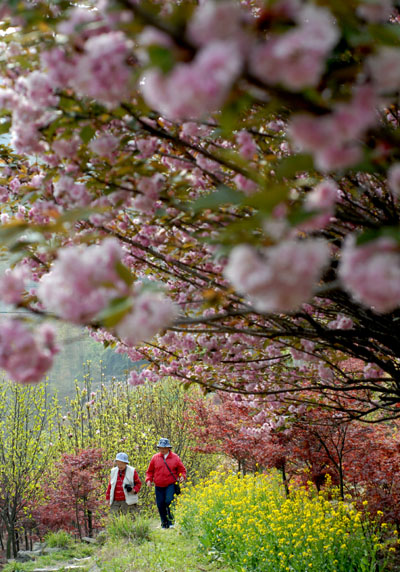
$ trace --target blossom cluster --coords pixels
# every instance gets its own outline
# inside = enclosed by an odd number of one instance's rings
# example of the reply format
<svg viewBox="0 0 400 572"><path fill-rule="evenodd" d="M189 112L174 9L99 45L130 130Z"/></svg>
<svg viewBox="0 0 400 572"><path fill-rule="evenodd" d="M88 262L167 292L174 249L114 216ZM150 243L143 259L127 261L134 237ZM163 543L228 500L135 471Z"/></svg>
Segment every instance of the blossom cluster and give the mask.
<svg viewBox="0 0 400 572"><path fill-rule="evenodd" d="M158 330L171 324L178 315L177 308L171 301L159 292L149 291L136 291L117 272L124 252L115 238L104 239L103 244L88 246L70 246L60 250L51 270L41 278L36 291L38 299L45 310L73 323L82 324L95 323L99 314L116 301L122 298L132 301L114 328L126 345L135 345L154 336ZM24 382L39 381L51 366L57 349L54 340L54 332L45 324L34 334L17 319L0 323L0 366L7 370L14 380ZM0 281L0 297L7 303L20 304L30 274L25 267L19 267L5 274Z"/></svg>
<svg viewBox="0 0 400 572"><path fill-rule="evenodd" d="M225 269L225 276L230 280L237 290L249 296L258 310L262 312L268 312L293 311L310 298L314 289L329 258L329 247L323 240L308 240L302 241L284 241L277 245L266 249L261 257L251 246L242 245L234 248Z"/></svg>
<svg viewBox="0 0 400 572"><path fill-rule="evenodd" d="M13 380L23 383L33 383L41 380L45 374L52 366L54 355L59 351L55 341L55 331L48 324L43 324L33 333L21 320L13 319L9 319L0 322L0 367L7 371Z"/></svg>

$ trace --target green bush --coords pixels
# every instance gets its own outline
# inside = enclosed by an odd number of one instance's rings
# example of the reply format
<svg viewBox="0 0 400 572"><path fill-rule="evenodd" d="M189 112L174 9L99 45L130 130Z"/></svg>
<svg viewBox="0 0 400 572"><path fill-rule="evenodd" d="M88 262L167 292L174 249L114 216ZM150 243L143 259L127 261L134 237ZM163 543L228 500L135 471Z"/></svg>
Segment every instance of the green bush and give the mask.
<svg viewBox="0 0 400 572"><path fill-rule="evenodd" d="M142 516L138 516L134 522L133 527L133 532L135 541L137 544L141 544L146 541L149 541L151 536L150 533L150 520Z"/></svg>
<svg viewBox="0 0 400 572"><path fill-rule="evenodd" d="M115 541L124 538L139 544L150 539L150 521L146 518L142 516L138 516L136 519L132 519L131 515L127 514L120 515L111 517L107 526L107 534L110 539Z"/></svg>
<svg viewBox="0 0 400 572"><path fill-rule="evenodd" d="M60 530L56 532L50 532L45 535L45 541L48 547L52 547L63 548L63 549L71 547L74 543L74 540L70 533L64 530Z"/></svg>

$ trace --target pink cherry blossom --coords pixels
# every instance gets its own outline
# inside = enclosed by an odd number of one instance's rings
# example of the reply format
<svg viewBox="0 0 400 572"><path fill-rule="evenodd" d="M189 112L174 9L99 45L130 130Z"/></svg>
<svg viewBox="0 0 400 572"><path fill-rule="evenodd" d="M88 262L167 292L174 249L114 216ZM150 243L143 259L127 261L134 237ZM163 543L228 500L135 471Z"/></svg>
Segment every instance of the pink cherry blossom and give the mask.
<svg viewBox="0 0 400 572"><path fill-rule="evenodd" d="M359 16L363 18L367 21L373 23L383 22L388 20L390 16L393 12L394 8L392 0L362 0L360 4L358 4L356 11Z"/></svg>
<svg viewBox="0 0 400 572"><path fill-rule="evenodd" d="M332 370L323 363L321 362L318 366L318 374L322 380L328 382L333 380L334 378L334 374Z"/></svg>
<svg viewBox="0 0 400 572"><path fill-rule="evenodd" d="M250 133L244 130L237 133L236 140L239 146L239 152L245 159L252 160L258 151L257 145L255 143L254 139Z"/></svg>
<svg viewBox="0 0 400 572"><path fill-rule="evenodd" d="M178 63L169 74L165 75L159 70L151 69L144 74L140 83L142 94L148 105L161 112L169 119L196 119L201 118L217 110L223 103L233 83L241 70L242 64L242 59L236 47L228 42L212 42L200 51L196 56L193 62L187 64L183 63Z"/></svg>
<svg viewBox="0 0 400 572"><path fill-rule="evenodd" d="M1 86L0 93L0 108L14 109L16 106L18 102L18 97L14 90L3 86Z"/></svg>
<svg viewBox="0 0 400 572"><path fill-rule="evenodd" d="M21 186L21 181L16 177L10 181L9 186L10 190L14 192L14 193L18 193L19 190Z"/></svg>
<svg viewBox="0 0 400 572"><path fill-rule="evenodd" d="M324 148L332 144L332 140L336 135L333 122L330 115L326 115L321 117L317 117L313 115L303 114L296 114L292 119L289 128L289 133L296 146L305 151L317 153L319 148Z"/></svg>
<svg viewBox="0 0 400 572"><path fill-rule="evenodd" d="M22 383L32 383L39 382L52 365L54 356L58 349L55 343L55 332L49 325L44 324L37 329L34 334L21 320L11 319L0 323L0 367L6 370L13 380Z"/></svg>
<svg viewBox="0 0 400 572"><path fill-rule="evenodd" d="M181 128L180 137L184 140L189 140L193 138L199 138L207 136L210 132L210 128L207 126L201 125L197 123L193 122L183 122Z"/></svg>
<svg viewBox="0 0 400 572"><path fill-rule="evenodd" d="M248 178L241 174L237 174L234 178L234 181L238 189L244 192L248 196L255 193L259 188L257 184L252 180Z"/></svg>
<svg viewBox="0 0 400 572"><path fill-rule="evenodd" d="M201 46L207 45L210 42L217 40L227 40L237 38L240 33L241 16L240 5L230 0L213 1L207 0L198 6L189 22L187 33L189 39L195 44Z"/></svg>
<svg viewBox="0 0 400 572"><path fill-rule="evenodd" d="M84 206L89 204L91 197L83 183L76 183L73 178L63 174L54 184L54 196L60 204L68 206L67 205L71 203L77 206Z"/></svg>
<svg viewBox="0 0 400 572"><path fill-rule="evenodd" d="M400 251L398 243L394 240L389 238L380 238L358 246L354 236L350 235L346 240L343 247L339 268L339 276L345 289L352 295L355 300L379 313L389 312L400 306Z"/></svg>
<svg viewBox="0 0 400 572"><path fill-rule="evenodd" d="M259 253L252 247L247 245L241 245L234 248L231 254L224 273L227 278L238 291L248 296L258 310L265 312L294 310L311 297L313 289L329 259L329 247L325 241L309 239L302 241L284 241L276 246L265 249Z"/></svg>
<svg viewBox="0 0 400 572"><path fill-rule="evenodd" d="M146 370L143 370L139 372L136 370L132 370L129 375L128 379L128 383L133 386L137 386L142 385L146 383Z"/></svg>
<svg viewBox="0 0 400 572"><path fill-rule="evenodd" d="M69 85L74 75L76 62L75 59L69 59L63 49L59 47L55 47L50 50L42 52L41 57L42 65L54 87L59 87Z"/></svg>
<svg viewBox="0 0 400 572"><path fill-rule="evenodd" d="M327 145L322 149L314 153L315 167L323 173L338 171L357 164L362 160L362 150L358 144L349 144L339 145L332 143L331 145Z"/></svg>
<svg viewBox="0 0 400 572"><path fill-rule="evenodd" d="M134 199L133 205L135 209L148 213L152 213L158 204L157 201L159 197L159 194L165 182L164 177L159 173L149 177L141 177L137 183L137 189L142 193Z"/></svg>
<svg viewBox="0 0 400 572"><path fill-rule="evenodd" d="M163 175L158 173L150 177L142 177L138 180L137 184L137 188L144 194L149 196L154 199L157 198L162 188L165 183L165 179Z"/></svg>
<svg viewBox="0 0 400 572"><path fill-rule="evenodd" d="M6 203L9 199L9 190L4 186L0 185L0 202Z"/></svg>
<svg viewBox="0 0 400 572"><path fill-rule="evenodd" d="M118 147L119 143L119 139L111 133L105 133L98 135L95 139L91 140L88 146L92 152L97 155L110 158Z"/></svg>
<svg viewBox="0 0 400 572"><path fill-rule="evenodd" d="M53 265L51 271L42 277L37 290L38 297L46 309L65 319L75 323L84 323L91 319L115 297L126 294L126 287L119 277L116 271L116 263L120 261L122 256L122 250L117 240L110 238L103 241L100 245L67 247L59 250L58 258Z"/></svg>
<svg viewBox="0 0 400 572"><path fill-rule="evenodd" d="M378 48L377 52L369 58L367 64L377 90L381 93L385 93L389 92L398 91L400 87L400 49L396 47L384 46Z"/></svg>
<svg viewBox="0 0 400 572"><path fill-rule="evenodd" d="M376 124L378 118L377 111L377 98L374 88L368 84L356 89L352 99L348 102L336 106L332 113L319 117L303 114L299 114L294 116L289 127L289 133L294 143L299 149L313 154L316 167L323 172L338 170L354 165L362 159L362 152L358 140L365 132L369 128Z"/></svg>
<svg viewBox="0 0 400 572"><path fill-rule="evenodd" d="M160 330L172 324L177 317L178 313L178 309L172 301L159 293L147 291L143 291L134 301L133 310L124 317L116 326L116 332L123 342L131 346L136 345L143 341L148 341Z"/></svg>
<svg viewBox="0 0 400 572"><path fill-rule="evenodd" d="M390 167L388 171L388 186L394 197L400 198L400 163L396 163Z"/></svg>
<svg viewBox="0 0 400 572"><path fill-rule="evenodd" d="M60 98L54 94L54 85L48 75L42 72L35 71L20 80L24 82L27 92L26 96L35 106L41 108L43 107L56 106Z"/></svg>
<svg viewBox="0 0 400 572"><path fill-rule="evenodd" d="M35 154L44 152L47 148L46 144L41 140L41 136L39 129L51 119L51 116L39 108L35 108L30 101L25 98L20 98L17 104L13 110L13 121L11 131L11 146L19 153Z"/></svg>
<svg viewBox="0 0 400 572"><path fill-rule="evenodd" d="M57 31L62 34L67 35L72 35L76 33L80 34L82 29L96 20L97 11L88 8L82 5L82 6L73 7L69 12L66 20L61 21L57 27Z"/></svg>
<svg viewBox="0 0 400 572"><path fill-rule="evenodd" d="M138 157L145 159L151 157L155 153L157 148L159 145L159 141L154 137L150 137L146 138L139 138L135 140L136 148L138 149L139 153Z"/></svg>
<svg viewBox="0 0 400 572"><path fill-rule="evenodd" d="M141 64L148 65L150 61L148 50L149 47L154 46L158 46L172 50L174 49L174 45L169 35L151 26L146 26L137 38L137 42L138 46L135 50L135 54L140 62Z"/></svg>
<svg viewBox="0 0 400 572"><path fill-rule="evenodd" d="M84 53L78 60L71 83L81 94L98 100L107 105L112 107L129 98L131 93L131 69L127 63L128 57L132 49L132 44L121 31L114 31L89 38L84 45Z"/></svg>
<svg viewBox="0 0 400 572"><path fill-rule="evenodd" d="M377 365L372 363L367 363L369 364L366 364L363 370L364 377L367 379L371 379L383 377L384 373Z"/></svg>
<svg viewBox="0 0 400 572"><path fill-rule="evenodd" d="M325 59L337 42L339 34L333 18L328 10L310 5L305 5L296 16L298 26L295 29L280 35L273 36L264 43L254 47L250 57L250 66L252 73L265 82L271 84L281 84L293 90L298 90L318 83L325 68Z"/></svg>
<svg viewBox="0 0 400 572"><path fill-rule="evenodd" d="M81 144L81 139L76 135L68 139L62 138L58 139L52 142L52 151L59 157L63 159L68 158L75 158Z"/></svg>
<svg viewBox="0 0 400 572"><path fill-rule="evenodd" d="M19 266L13 269L7 269L1 277L0 275L0 299L7 304L17 304L22 301L22 296L25 290L29 272L27 268L23 266Z"/></svg>
<svg viewBox="0 0 400 572"><path fill-rule="evenodd" d="M312 210L331 211L335 204L338 198L338 188L336 184L333 180L327 179L318 184L309 194L307 194L305 205L308 210Z"/></svg>
<svg viewBox="0 0 400 572"><path fill-rule="evenodd" d="M346 330L352 329L354 327L354 323L352 319L350 317L340 314L339 313L337 317L335 320L331 321L327 324L329 329L333 329Z"/></svg>

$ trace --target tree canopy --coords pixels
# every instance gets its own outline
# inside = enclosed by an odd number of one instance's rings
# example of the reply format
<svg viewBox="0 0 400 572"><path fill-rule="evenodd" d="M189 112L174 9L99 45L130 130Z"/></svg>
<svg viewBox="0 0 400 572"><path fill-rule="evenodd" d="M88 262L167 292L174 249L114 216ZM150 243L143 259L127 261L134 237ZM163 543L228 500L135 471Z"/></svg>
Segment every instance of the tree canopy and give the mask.
<svg viewBox="0 0 400 572"><path fill-rule="evenodd" d="M130 374L133 385L168 375L215 390L243 393L273 409L286 402L296 407L305 403L322 404L373 421L400 415L400 346L395 332L400 315L400 167L399 144L400 35L398 3L390 0L229 0L194 2L111 0L78 2L37 0L9 2L1 8L2 43L0 100L2 133L10 135L10 143L1 147L0 197L2 201L0 239L12 266L0 280L0 299L31 314L31 320L10 319L0 322L0 364L17 382L37 382L51 366L57 345L49 318L90 326L95 337L135 360L146 360L147 368Z"/></svg>

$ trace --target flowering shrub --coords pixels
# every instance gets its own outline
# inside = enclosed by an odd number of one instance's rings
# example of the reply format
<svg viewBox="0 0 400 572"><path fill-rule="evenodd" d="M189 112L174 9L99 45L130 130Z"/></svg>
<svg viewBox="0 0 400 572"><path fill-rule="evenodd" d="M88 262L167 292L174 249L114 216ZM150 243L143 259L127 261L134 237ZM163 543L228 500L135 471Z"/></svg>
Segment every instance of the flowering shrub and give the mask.
<svg viewBox="0 0 400 572"><path fill-rule="evenodd" d="M292 489L288 499L283 495L275 475L247 475L242 478L235 474L223 475L214 473L208 481L196 486L189 487L179 499L177 520L187 534L199 534L200 541L207 550L219 553L235 570L265 572L301 572L307 570L341 572L377 570L378 553L383 547L376 523L366 521L363 515L350 505L324 494L312 494L304 488ZM384 544L389 553L394 552L396 540L392 537Z"/></svg>

